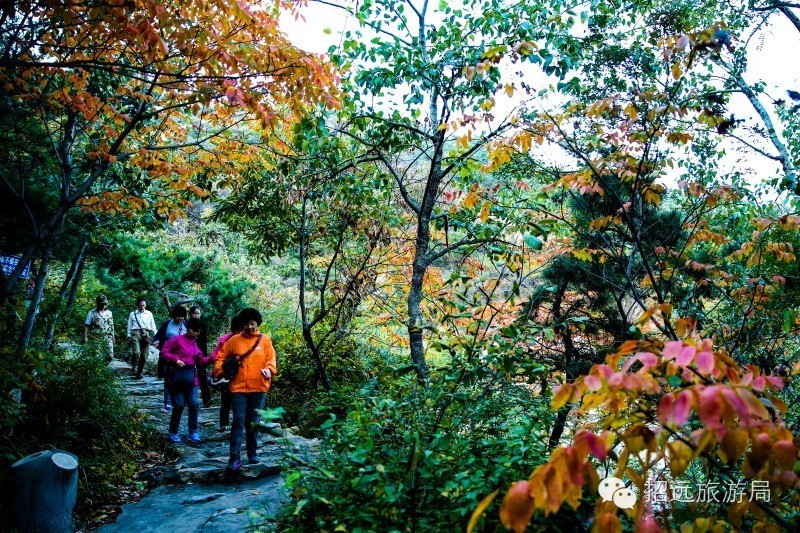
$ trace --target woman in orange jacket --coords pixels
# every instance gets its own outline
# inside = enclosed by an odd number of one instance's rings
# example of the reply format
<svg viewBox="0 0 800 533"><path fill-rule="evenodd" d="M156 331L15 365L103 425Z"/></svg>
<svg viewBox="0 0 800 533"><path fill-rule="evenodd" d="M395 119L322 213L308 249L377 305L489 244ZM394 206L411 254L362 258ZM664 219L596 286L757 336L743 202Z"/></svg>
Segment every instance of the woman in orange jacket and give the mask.
<svg viewBox="0 0 800 533"><path fill-rule="evenodd" d="M262 317L256 309L248 308L241 311L238 316L244 326L243 332L230 338L218 352L214 364L214 376L218 378L224 376L230 380L229 387L232 402L233 416L230 439L230 456L227 469L237 471L241 466L240 453L243 438L246 434L247 455L249 464L256 464L260 462L257 453L257 444L254 426L258 424L259 418L257 411L263 408L266 394L270 387L271 380L276 372L276 355L270 337L259 332ZM223 369L224 360L233 355L240 361L238 371L232 376L225 376Z"/></svg>

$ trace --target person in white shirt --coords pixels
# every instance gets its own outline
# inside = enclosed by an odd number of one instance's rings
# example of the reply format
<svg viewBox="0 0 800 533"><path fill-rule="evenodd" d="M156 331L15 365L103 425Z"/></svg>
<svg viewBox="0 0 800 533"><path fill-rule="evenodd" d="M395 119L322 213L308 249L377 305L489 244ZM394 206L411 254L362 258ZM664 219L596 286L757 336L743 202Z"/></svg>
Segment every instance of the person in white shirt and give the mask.
<svg viewBox="0 0 800 533"><path fill-rule="evenodd" d="M133 379L142 379L142 374L149 350L151 339L156 334L156 327L152 313L146 309L146 299L140 296L137 300L137 309L131 312L128 318L127 327L127 337L132 346L131 375Z"/></svg>

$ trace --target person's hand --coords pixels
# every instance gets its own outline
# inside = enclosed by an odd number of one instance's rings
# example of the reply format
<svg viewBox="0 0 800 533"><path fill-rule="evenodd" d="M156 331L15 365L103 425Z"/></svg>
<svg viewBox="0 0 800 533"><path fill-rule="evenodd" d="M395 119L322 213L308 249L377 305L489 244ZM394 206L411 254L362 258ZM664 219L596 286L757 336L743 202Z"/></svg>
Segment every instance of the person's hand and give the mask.
<svg viewBox="0 0 800 533"><path fill-rule="evenodd" d="M265 379L271 379L272 374L270 369L262 369L261 372Z"/></svg>
<svg viewBox="0 0 800 533"><path fill-rule="evenodd" d="M179 360L176 363L177 367L183 368L185 365L185 363L183 361Z"/></svg>

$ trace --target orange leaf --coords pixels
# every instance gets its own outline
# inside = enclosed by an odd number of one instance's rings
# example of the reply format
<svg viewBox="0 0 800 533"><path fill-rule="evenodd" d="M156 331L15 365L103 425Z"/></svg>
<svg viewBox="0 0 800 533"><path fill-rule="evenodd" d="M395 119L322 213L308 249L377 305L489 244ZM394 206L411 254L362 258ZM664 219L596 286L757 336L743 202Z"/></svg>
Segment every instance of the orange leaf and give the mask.
<svg viewBox="0 0 800 533"><path fill-rule="evenodd" d="M747 447L749 439L747 431L743 429L731 429L726 432L721 441L719 450L723 459L726 463L733 463L739 460Z"/></svg>
<svg viewBox="0 0 800 533"><path fill-rule="evenodd" d="M616 514L606 512L598 515L596 515L595 522L591 531L593 533L621 533L622 529L621 524Z"/></svg>
<svg viewBox="0 0 800 533"><path fill-rule="evenodd" d="M773 449L777 462L777 467L784 469L792 469L797 461L797 448L790 440L783 440L774 444Z"/></svg>
<svg viewBox="0 0 800 533"><path fill-rule="evenodd" d="M531 490L531 485L529 481L520 481L513 484L504 497L500 510L500 519L504 526L509 529L513 529L516 533L520 533L524 532L535 510L534 501L530 494Z"/></svg>

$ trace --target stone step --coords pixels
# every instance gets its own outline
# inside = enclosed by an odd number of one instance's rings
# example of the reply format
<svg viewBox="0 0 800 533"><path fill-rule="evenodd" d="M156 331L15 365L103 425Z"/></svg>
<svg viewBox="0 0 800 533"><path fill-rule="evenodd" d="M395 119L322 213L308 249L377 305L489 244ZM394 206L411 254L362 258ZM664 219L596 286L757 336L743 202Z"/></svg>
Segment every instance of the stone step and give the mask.
<svg viewBox="0 0 800 533"><path fill-rule="evenodd" d="M181 423L181 443L173 445L179 457L173 464L155 467L139 474L138 479L159 486L139 501L124 505L116 522L102 527L98 531L139 533L178 530L211 532L218 531L242 531L248 529L259 513L274 514L286 499L279 472L292 461L285 454L290 453L308 463L313 462L319 443L316 439L306 439L298 435L290 428L283 428L277 423L266 424L258 435L260 464L253 465L245 464L234 474L227 470L230 432L219 433L219 405L200 409L198 413L201 444L193 445L186 441L187 414L183 413ZM121 375L128 400L157 428L163 428L165 439L171 413L163 410L163 381L153 376L145 376L140 380L129 379L130 365L115 358L109 365ZM215 392L213 401L218 403L219 397Z"/></svg>

